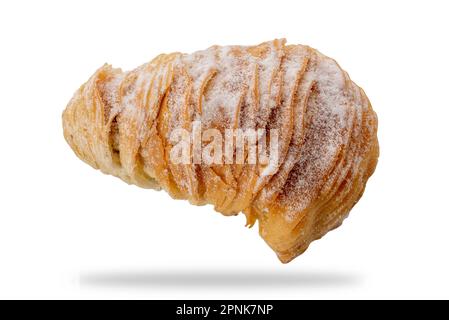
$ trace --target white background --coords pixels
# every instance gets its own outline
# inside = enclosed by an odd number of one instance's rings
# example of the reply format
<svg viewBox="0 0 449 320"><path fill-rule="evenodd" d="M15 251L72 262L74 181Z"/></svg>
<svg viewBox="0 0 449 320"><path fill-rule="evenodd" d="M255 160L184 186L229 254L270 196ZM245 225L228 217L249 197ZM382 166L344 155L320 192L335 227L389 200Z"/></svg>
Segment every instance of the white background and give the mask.
<svg viewBox="0 0 449 320"><path fill-rule="evenodd" d="M251 299L292 298L449 298L449 263L448 154L449 78L449 2L444 1L130 1L2 1L0 5L0 137L1 141L0 212L0 298L246 298ZM282 265L257 233L257 228L246 230L244 216L224 218L210 207L194 207L183 201L172 200L166 193L140 189L94 170L77 159L63 139L60 115L74 91L105 61L126 70L146 62L161 52L190 52L218 44L254 44L277 37L286 37L290 43L307 44L334 58L367 93L379 117L380 161L364 195L342 227L313 244L305 254L287 265Z"/></svg>

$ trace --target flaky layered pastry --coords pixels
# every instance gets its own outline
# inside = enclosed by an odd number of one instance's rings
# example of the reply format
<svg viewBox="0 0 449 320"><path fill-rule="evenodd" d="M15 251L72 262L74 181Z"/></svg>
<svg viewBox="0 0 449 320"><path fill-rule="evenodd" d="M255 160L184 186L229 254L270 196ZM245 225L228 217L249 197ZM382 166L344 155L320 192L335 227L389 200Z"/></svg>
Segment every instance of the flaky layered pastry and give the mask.
<svg viewBox="0 0 449 320"><path fill-rule="evenodd" d="M309 47L300 45L286 45L283 39L263 43L255 46L216 46L190 54L174 53L161 55L132 71L124 72L105 64L76 92L63 113L64 137L78 157L102 172L116 176L127 182L146 188L163 189L176 199L186 199L194 205L212 204L216 210L225 215L234 215L244 211L250 226L258 220L260 234L283 263L288 262L305 251L311 242L339 226L362 195L366 182L375 169L378 157L377 118L363 90L353 83L335 61ZM225 134L226 129L243 128L278 130L278 160L276 164L256 163L174 163L169 156L174 144L169 137L174 130L181 128L191 130L193 121L200 121L202 129L214 128Z"/></svg>

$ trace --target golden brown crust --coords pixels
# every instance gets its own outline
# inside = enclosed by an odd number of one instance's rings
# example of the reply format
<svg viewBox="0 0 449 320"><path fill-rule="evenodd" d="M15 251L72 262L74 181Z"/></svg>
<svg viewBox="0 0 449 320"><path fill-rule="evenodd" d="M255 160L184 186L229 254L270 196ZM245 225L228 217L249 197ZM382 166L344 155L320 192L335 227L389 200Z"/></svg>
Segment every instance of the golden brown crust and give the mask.
<svg viewBox="0 0 449 320"><path fill-rule="evenodd" d="M340 225L362 194L368 179L375 169L378 157L377 118L363 90L355 85L335 61L308 47L299 45L285 45L285 40L275 40L255 46L214 47L191 54L174 53L160 56L130 72L124 72L106 65L100 68L74 95L63 114L64 136L78 157L93 167L130 183L146 188L164 189L175 199L186 199L195 205L212 204L216 210L226 215L233 215L244 211L249 226L259 221L260 234L283 262L288 262L306 250L310 243ZM227 129L275 129L279 134L278 163L274 165L263 163L240 163L206 164L202 162L174 163L169 156L174 146L169 136L178 127L194 133L193 121L200 121L201 130L215 128L225 137ZM236 155L238 151L233 145L232 155ZM243 157L250 157L245 149Z"/></svg>

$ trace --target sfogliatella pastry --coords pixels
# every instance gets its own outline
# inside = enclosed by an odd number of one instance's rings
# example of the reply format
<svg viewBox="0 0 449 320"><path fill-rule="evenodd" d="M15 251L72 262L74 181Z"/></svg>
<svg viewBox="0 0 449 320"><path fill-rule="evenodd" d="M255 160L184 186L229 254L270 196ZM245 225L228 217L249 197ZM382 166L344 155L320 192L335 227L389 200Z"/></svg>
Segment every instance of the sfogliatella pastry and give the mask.
<svg viewBox="0 0 449 320"><path fill-rule="evenodd" d="M367 181L375 169L378 157L377 118L365 94L334 61L308 46L288 45L282 39L267 42L254 46L216 46L190 54L175 53L162 55L128 73L105 64L76 92L63 113L64 137L78 157L93 167L144 188L163 189L176 199L186 199L194 205L212 204L216 210L225 215L244 213L250 226L258 221L260 234L284 264L305 251L311 242L339 226L362 195Z"/></svg>

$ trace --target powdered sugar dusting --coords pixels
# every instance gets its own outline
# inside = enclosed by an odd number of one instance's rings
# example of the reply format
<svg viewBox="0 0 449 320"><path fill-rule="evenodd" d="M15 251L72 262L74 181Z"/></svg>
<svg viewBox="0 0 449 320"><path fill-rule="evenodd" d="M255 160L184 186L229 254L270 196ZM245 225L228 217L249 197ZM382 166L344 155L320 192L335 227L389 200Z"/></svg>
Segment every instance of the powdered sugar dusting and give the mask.
<svg viewBox="0 0 449 320"><path fill-rule="evenodd" d="M294 221L297 215L310 205L311 201L315 198L321 187L321 183L332 168L337 160L338 153L344 142L343 138L347 123L349 109L347 105L348 100L345 91L345 79L343 73L333 60L323 57L319 57L319 61L314 69L308 76L312 76L316 82L308 101L307 116L311 121L307 130L304 145L299 156L299 160L293 168L282 192L280 200L285 203L289 209L286 213L286 220ZM293 194L298 196L293 196L294 201L291 201Z"/></svg>

